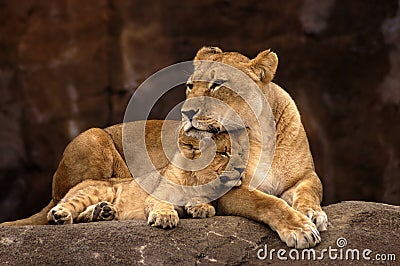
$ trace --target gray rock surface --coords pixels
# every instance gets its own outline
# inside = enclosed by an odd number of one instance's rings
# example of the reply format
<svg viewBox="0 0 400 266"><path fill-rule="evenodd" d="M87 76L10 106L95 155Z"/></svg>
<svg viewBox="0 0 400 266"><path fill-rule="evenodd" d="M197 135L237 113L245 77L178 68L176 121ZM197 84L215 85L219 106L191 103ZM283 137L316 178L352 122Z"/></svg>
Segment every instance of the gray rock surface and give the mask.
<svg viewBox="0 0 400 266"><path fill-rule="evenodd" d="M111 265L115 264L130 265L238 265L242 264L257 265L276 265L293 263L288 254L296 255L294 251L290 251L268 227L241 217L227 217L220 216L203 220L187 219L182 220L176 229L166 230L150 227L143 221L104 222L63 226L32 226L8 228L0 228L0 265ZM369 249L373 252L366 254L373 260L377 254L383 254L388 258L389 254L395 254L398 263L400 259L400 207L376 203L356 202L343 202L324 207L332 224L327 231L322 233L323 242L315 248L317 258L323 249L333 248L332 255L337 255L339 259L331 260L328 252L319 263L325 265L342 263L364 264L373 262L362 259L363 249ZM274 248L273 261L268 257L264 260L258 259L257 254L260 249L264 249L266 243L268 254ZM345 256L349 249L358 249L360 253L360 260L345 260ZM286 250L287 261L279 260L277 254L278 249ZM310 265L311 260L298 260L296 264ZM343 246L342 242L336 243L340 237L346 239L347 244ZM395 261L385 261L389 264L395 264ZM339 260L342 251L344 260ZM260 251L261 257L265 253Z"/></svg>

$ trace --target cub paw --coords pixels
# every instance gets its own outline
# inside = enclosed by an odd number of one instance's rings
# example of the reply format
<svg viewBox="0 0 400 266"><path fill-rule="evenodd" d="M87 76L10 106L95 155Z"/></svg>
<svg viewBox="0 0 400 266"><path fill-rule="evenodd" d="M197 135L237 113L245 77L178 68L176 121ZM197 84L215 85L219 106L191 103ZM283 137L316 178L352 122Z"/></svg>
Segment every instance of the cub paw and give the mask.
<svg viewBox="0 0 400 266"><path fill-rule="evenodd" d="M294 216L291 220L281 221L276 231L277 231L282 241L286 243L288 247L293 247L299 249L310 248L321 242L320 234L317 229L316 225L311 222L307 217L299 212L295 211Z"/></svg>
<svg viewBox="0 0 400 266"><path fill-rule="evenodd" d="M185 208L187 213L191 215L194 218L198 218L202 219L215 216L215 208L209 204L200 204L202 205L194 206L186 206Z"/></svg>
<svg viewBox="0 0 400 266"><path fill-rule="evenodd" d="M77 219L77 222L84 223L92 222L105 221L109 221L114 220L116 215L116 211L114 207L111 203L107 202L104 201L94 205L89 206L86 210L79 215Z"/></svg>
<svg viewBox="0 0 400 266"><path fill-rule="evenodd" d="M71 212L67 209L61 206L54 206L48 213L47 218L50 224L60 225L67 224L72 224L73 222L73 218Z"/></svg>
<svg viewBox="0 0 400 266"><path fill-rule="evenodd" d="M97 221L109 221L114 220L116 212L115 211L114 207L111 203L107 202L103 201L105 202L101 202L96 205L93 211L92 222Z"/></svg>
<svg viewBox="0 0 400 266"><path fill-rule="evenodd" d="M297 210L299 211L308 217L316 226L319 231L326 231L328 226L328 218L326 214L322 209L318 208L303 208Z"/></svg>
<svg viewBox="0 0 400 266"><path fill-rule="evenodd" d="M179 219L178 213L174 210L166 210L160 209L162 210L154 210L150 212L148 218L147 223L152 226L159 227L161 227L165 229L169 228L173 228L177 226Z"/></svg>

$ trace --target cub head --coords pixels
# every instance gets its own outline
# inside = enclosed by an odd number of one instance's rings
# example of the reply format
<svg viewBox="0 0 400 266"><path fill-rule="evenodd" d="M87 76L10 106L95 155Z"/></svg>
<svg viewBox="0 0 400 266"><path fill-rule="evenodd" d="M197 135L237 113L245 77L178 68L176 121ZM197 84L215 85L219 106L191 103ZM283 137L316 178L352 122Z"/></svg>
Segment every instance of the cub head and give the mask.
<svg viewBox="0 0 400 266"><path fill-rule="evenodd" d="M257 122L257 118L261 113L263 109L263 104L265 100L260 88L271 82L276 72L278 61L277 55L269 50L259 53L254 59L250 59L240 53L234 52L223 52L220 48L214 47L203 47L197 53L194 59L194 73L188 80L186 86L186 100L181 110L184 130L190 135L195 136L208 136L217 132L234 130L250 126Z"/></svg>
<svg viewBox="0 0 400 266"><path fill-rule="evenodd" d="M197 138L181 134L179 138L179 142L180 148L186 158L195 160L202 156L202 153L207 153L207 150L213 149L212 142L215 144L215 151L213 158L207 166L196 171L191 171L186 185L195 186L207 184L217 179L219 182L214 182L211 189L207 191L207 194L213 195L226 188L230 188L241 185L242 183L241 179L247 163L248 153L245 142L246 131L235 132L235 136L231 136L226 132L216 134L212 137L212 141L204 141Z"/></svg>
<svg viewBox="0 0 400 266"><path fill-rule="evenodd" d="M217 152L212 162L206 168L196 171L192 171L188 185L203 185L211 182L215 180L219 181L213 184L212 189L208 190L206 194L212 195L219 192L221 189L230 188L241 185L242 183L241 178L246 166L243 161L241 157L237 154L232 155L228 152Z"/></svg>

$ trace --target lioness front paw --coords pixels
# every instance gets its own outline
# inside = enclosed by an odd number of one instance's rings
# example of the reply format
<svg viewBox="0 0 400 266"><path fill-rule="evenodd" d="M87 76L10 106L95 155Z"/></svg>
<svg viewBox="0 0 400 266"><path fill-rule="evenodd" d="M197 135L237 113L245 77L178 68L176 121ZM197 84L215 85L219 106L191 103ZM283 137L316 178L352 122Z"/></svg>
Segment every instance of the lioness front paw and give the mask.
<svg viewBox="0 0 400 266"><path fill-rule="evenodd" d="M328 218L326 214L322 209L318 208L312 209L314 208L299 208L298 211L299 211L308 217L316 226L319 231L326 231L328 226Z"/></svg>
<svg viewBox="0 0 400 266"><path fill-rule="evenodd" d="M148 218L147 223L152 226L161 227L165 229L169 228L173 228L177 226L179 219L178 213L174 210L166 210L162 209L160 210L154 210L150 212Z"/></svg>
<svg viewBox="0 0 400 266"><path fill-rule="evenodd" d="M205 204L207 203L196 206L186 206L185 208L187 213L189 214L194 218L198 218L202 219L215 216L215 209L212 205L208 204Z"/></svg>
<svg viewBox="0 0 400 266"><path fill-rule="evenodd" d="M293 219L281 221L279 226L276 229L282 241L284 241L289 247L293 247L299 249L310 248L321 242L321 238L316 226L304 215L294 210L295 213Z"/></svg>
<svg viewBox="0 0 400 266"><path fill-rule="evenodd" d="M58 205L54 207L48 212L47 218L50 224L62 225L65 224L72 224L73 222L73 218L71 212L66 208Z"/></svg>

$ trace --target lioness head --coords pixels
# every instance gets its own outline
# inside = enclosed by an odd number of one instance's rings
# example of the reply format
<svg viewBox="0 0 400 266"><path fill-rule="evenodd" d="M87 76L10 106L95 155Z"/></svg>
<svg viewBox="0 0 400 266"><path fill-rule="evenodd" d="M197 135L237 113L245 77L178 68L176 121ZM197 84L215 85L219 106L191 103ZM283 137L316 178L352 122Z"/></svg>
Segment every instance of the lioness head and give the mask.
<svg viewBox="0 0 400 266"><path fill-rule="evenodd" d="M184 130L187 134L195 136L199 134L202 136L210 136L206 133L213 134L222 131L239 129L254 124L261 113L263 109L263 97L259 88L270 82L273 78L277 68L278 60L276 54L268 50L259 53L254 59L250 59L240 53L234 52L223 52L220 48L214 47L203 47L197 53L194 60L195 68L193 75L187 80L186 96L186 100L181 110Z"/></svg>

